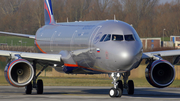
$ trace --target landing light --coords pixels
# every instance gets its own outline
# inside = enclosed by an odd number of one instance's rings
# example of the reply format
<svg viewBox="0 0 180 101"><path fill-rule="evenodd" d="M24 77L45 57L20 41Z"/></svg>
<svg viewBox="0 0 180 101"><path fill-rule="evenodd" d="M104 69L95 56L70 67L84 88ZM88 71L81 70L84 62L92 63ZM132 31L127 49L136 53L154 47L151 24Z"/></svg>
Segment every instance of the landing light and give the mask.
<svg viewBox="0 0 180 101"><path fill-rule="evenodd" d="M54 67L57 67L57 64L54 64Z"/></svg>

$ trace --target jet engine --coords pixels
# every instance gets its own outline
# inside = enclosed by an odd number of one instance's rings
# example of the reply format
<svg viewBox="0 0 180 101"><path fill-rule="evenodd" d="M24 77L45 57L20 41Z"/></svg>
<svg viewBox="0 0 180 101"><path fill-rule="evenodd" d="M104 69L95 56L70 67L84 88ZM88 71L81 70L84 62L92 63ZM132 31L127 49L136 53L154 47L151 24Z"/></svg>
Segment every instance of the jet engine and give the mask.
<svg viewBox="0 0 180 101"><path fill-rule="evenodd" d="M4 74L6 79L10 85L11 84L12 86L19 87L23 87L29 84L32 80L34 76L34 70L32 66L27 60L22 59L18 59L13 61L12 61L6 65L4 72L5 72Z"/></svg>
<svg viewBox="0 0 180 101"><path fill-rule="evenodd" d="M168 86L173 83L175 76L175 70L173 65L167 61L165 60L157 60L153 62L148 65L145 72L147 81L153 86L159 88L163 88Z"/></svg>

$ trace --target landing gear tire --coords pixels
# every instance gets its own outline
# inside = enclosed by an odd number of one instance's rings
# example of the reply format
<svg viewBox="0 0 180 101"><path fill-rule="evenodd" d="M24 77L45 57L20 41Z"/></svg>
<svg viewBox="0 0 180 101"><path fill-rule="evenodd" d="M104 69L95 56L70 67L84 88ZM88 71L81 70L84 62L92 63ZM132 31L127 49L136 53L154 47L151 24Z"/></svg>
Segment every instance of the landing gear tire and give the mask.
<svg viewBox="0 0 180 101"><path fill-rule="evenodd" d="M129 95L133 95L134 93L134 82L131 80L128 81L128 86L127 91Z"/></svg>
<svg viewBox="0 0 180 101"><path fill-rule="evenodd" d="M37 83L37 94L43 94L43 81L42 80L38 80Z"/></svg>
<svg viewBox="0 0 180 101"><path fill-rule="evenodd" d="M27 94L31 94L32 92L32 83L30 83L24 88L26 88L25 93Z"/></svg>
<svg viewBox="0 0 180 101"><path fill-rule="evenodd" d="M116 97L121 97L122 95L122 90L119 88L117 88L117 93Z"/></svg>
<svg viewBox="0 0 180 101"><path fill-rule="evenodd" d="M117 87L121 89L121 90L123 94L123 85L122 80L119 80L117 81L118 85Z"/></svg>
<svg viewBox="0 0 180 101"><path fill-rule="evenodd" d="M122 95L122 90L120 88L114 89L116 88L111 88L109 92L109 96L112 97L121 97Z"/></svg>
<svg viewBox="0 0 180 101"><path fill-rule="evenodd" d="M109 96L112 97L116 97L117 95L117 90L115 88L111 88L109 92Z"/></svg>

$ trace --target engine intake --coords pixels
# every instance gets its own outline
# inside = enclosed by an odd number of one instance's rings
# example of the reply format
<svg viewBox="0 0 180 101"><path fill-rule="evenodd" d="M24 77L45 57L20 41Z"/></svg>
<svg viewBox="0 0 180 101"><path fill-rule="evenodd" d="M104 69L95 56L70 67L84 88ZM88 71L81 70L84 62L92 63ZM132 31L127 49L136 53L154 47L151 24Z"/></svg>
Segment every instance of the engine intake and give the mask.
<svg viewBox="0 0 180 101"><path fill-rule="evenodd" d="M4 74L6 78L6 79L10 85L11 84L12 86L19 87L23 87L29 84L32 80L34 76L34 70L32 66L27 60L22 59L19 59L15 60L7 64L4 71L5 72Z"/></svg>
<svg viewBox="0 0 180 101"><path fill-rule="evenodd" d="M163 88L168 86L173 83L175 76L175 70L173 65L167 61L165 60L159 60L155 61L147 66L147 67L145 72L147 81L153 86L159 88Z"/></svg>

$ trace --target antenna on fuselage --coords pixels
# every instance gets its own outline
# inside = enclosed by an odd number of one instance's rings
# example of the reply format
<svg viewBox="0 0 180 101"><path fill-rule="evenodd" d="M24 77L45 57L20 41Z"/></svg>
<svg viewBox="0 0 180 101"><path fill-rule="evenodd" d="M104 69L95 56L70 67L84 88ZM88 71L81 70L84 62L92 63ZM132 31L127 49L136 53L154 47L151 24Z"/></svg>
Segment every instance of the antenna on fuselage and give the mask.
<svg viewBox="0 0 180 101"><path fill-rule="evenodd" d="M116 15L114 15L114 22L116 19Z"/></svg>
<svg viewBox="0 0 180 101"><path fill-rule="evenodd" d="M68 18L67 16L67 23L69 23Z"/></svg>

